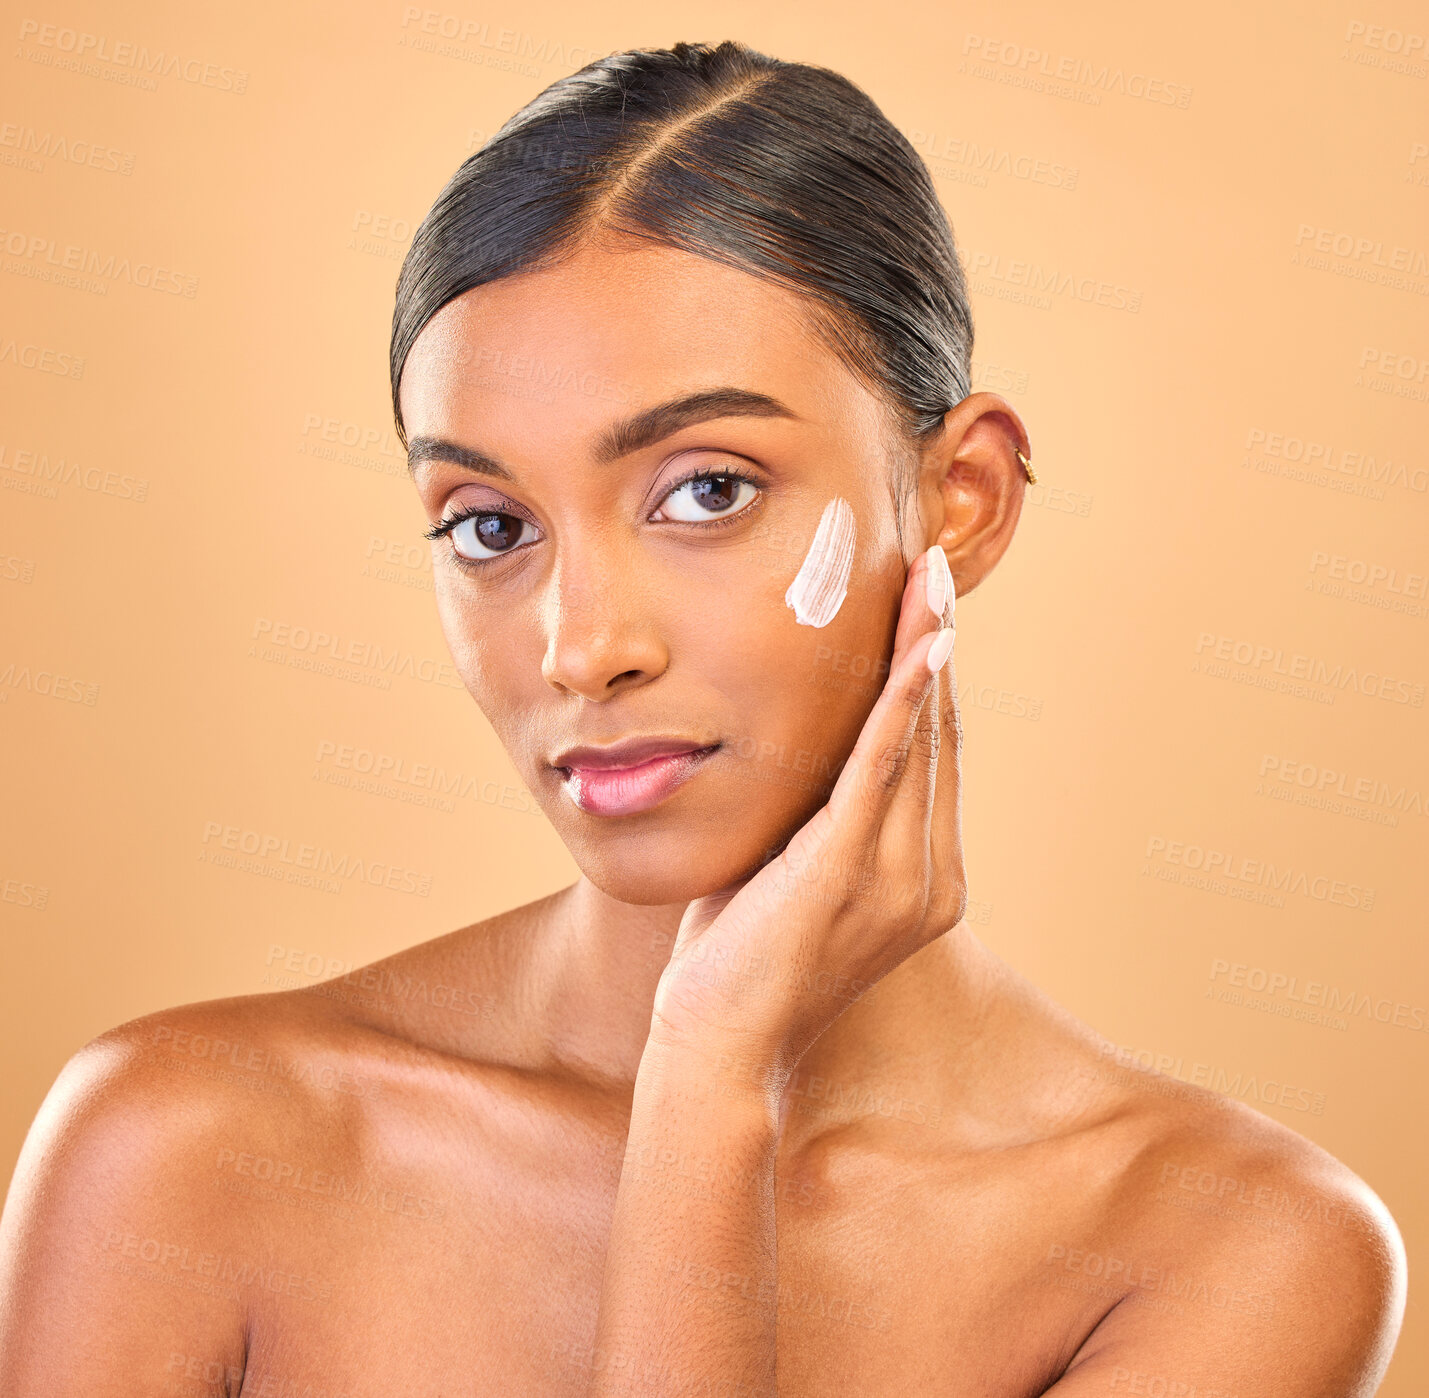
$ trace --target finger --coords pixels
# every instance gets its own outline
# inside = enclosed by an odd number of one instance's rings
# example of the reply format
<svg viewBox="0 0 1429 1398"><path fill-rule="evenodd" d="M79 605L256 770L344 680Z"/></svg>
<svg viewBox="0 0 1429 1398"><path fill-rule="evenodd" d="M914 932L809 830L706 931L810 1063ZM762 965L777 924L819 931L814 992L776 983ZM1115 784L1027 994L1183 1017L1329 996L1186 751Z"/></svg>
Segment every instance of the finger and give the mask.
<svg viewBox="0 0 1429 1398"><path fill-rule="evenodd" d="M933 611L929 591L929 578L935 558L945 591L951 582L944 554L931 548L918 555L909 567L897 625L893 654L890 660L890 671L901 655L917 638L940 624L940 613Z"/></svg>
<svg viewBox="0 0 1429 1398"><path fill-rule="evenodd" d="M909 568L902 597L889 676L827 803L837 827L851 820L850 833L870 850L877 848L875 838L908 765L915 722L931 680L925 664L919 664L936 633L939 613L933 609L952 588L944 552L936 545L920 554ZM917 848L926 849L926 838ZM930 575L936 580L930 591Z"/></svg>
<svg viewBox="0 0 1429 1398"><path fill-rule="evenodd" d="M887 806L880 832L880 853L890 877L923 880L927 875L931 856L932 816L942 734L938 684L932 685L913 729L905 771ZM925 605L921 627L935 631L953 615L955 586L944 550L936 544L922 555Z"/></svg>
<svg viewBox="0 0 1429 1398"><path fill-rule="evenodd" d="M932 816L941 745L938 702L941 674L932 676L911 733L903 773L889 799L875 838L879 883L907 891L927 886L932 874Z"/></svg>
<svg viewBox="0 0 1429 1398"><path fill-rule="evenodd" d="M937 616L930 605L927 579L932 551L926 551L913 561L905 580L889 675L830 794L828 801L786 848L786 859L808 860L847 883L876 861L879 833L891 801L909 761L915 726L932 682L925 658L937 629ZM931 803L931 777L923 777L924 805ZM915 848L926 853L929 839L926 824Z"/></svg>
<svg viewBox="0 0 1429 1398"><path fill-rule="evenodd" d="M953 651L938 677L938 685L929 701L930 708L935 706L940 738L930 822L930 849L932 861L933 905L941 910L940 920L946 924L941 930L946 930L962 919L966 903L966 877L961 825L961 781L962 725L957 691L956 648L954 643Z"/></svg>
<svg viewBox="0 0 1429 1398"><path fill-rule="evenodd" d="M889 807L905 775L912 753L913 736L921 710L935 679L928 666L928 655L939 634L935 631L922 634L899 656L836 782L828 803L833 825L853 849L876 851L878 835Z"/></svg>

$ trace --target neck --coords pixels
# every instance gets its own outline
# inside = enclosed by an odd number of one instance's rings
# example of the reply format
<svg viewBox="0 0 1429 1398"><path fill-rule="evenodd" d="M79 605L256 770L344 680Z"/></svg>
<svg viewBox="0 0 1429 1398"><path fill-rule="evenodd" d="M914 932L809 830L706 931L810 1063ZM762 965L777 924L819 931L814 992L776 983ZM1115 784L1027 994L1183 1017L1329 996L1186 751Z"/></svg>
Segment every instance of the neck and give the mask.
<svg viewBox="0 0 1429 1398"><path fill-rule="evenodd" d="M659 977L667 964L686 903L648 906L624 903L609 896L583 876L547 902L541 933L534 945L529 970L542 1042L556 1057L600 1080L627 1086L634 1083L647 1037Z"/></svg>
<svg viewBox="0 0 1429 1398"><path fill-rule="evenodd" d="M803 1057L789 1089L792 1097L816 1097L833 1105L790 1117L789 1127L812 1133L838 1115L839 1106L875 1091L904 1093L915 1103L919 1092L973 1090L973 1076L988 1055L971 1050L990 1037L1007 1010L1009 970L961 923L915 954L844 1011ZM610 898L583 876L549 902L550 913L534 949L536 1019L550 1052L584 1072L622 1088L633 1084L646 1041L654 997L686 905L636 906Z"/></svg>

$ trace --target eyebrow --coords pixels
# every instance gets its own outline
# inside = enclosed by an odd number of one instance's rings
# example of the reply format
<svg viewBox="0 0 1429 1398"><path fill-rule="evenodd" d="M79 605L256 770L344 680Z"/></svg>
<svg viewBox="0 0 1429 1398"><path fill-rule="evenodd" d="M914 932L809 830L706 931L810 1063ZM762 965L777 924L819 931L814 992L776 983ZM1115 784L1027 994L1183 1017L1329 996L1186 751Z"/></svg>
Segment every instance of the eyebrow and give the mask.
<svg viewBox="0 0 1429 1398"><path fill-rule="evenodd" d="M683 428L714 419L733 416L778 417L799 421L799 415L785 404L768 395L735 387L723 387L695 392L672 399L614 423L601 434L594 451L596 462L607 464L659 442ZM497 459L481 451L442 438L419 436L410 441L408 456L409 472L415 475L416 469L423 461L442 460L476 473L514 481L514 473Z"/></svg>

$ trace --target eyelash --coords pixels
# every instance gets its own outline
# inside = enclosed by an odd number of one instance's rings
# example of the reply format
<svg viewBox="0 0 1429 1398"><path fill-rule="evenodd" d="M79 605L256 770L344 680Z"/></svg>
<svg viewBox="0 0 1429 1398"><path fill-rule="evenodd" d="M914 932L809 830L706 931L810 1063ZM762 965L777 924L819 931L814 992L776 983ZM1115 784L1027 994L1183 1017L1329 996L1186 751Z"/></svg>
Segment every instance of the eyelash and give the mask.
<svg viewBox="0 0 1429 1398"><path fill-rule="evenodd" d="M448 535L467 519L500 514L524 520L525 516L516 512L482 507L461 507L457 512L424 532L424 537L434 542ZM692 483L704 480L724 480L748 483L757 491L761 490L760 482L745 474L736 471L699 469L671 485L660 503L679 490ZM752 499L747 505L729 515L694 524L694 527L704 530L714 529L733 522L745 515L754 503ZM451 556L462 567L480 568L499 561L501 556L485 559L473 559L460 554L452 547ZM691 524L691 521L668 521L680 524ZM518 551L520 547L507 551L507 556Z"/></svg>

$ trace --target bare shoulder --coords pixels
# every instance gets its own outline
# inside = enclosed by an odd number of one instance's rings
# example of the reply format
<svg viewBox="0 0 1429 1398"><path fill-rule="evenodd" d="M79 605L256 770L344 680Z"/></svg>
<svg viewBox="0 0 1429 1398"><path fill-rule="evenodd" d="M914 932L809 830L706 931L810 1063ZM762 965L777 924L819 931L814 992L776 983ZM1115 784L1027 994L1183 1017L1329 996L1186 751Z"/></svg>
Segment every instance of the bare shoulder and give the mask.
<svg viewBox="0 0 1429 1398"><path fill-rule="evenodd" d="M12 1182L5 1218L43 1202L51 1211L81 1198L94 1212L135 1210L144 1199L155 1205L151 1218L173 1224L198 1221L219 1233L235 1210L215 1204L211 1190L185 1187L208 1182L215 1154L234 1141L287 1136L306 1129L340 1135L357 1122L362 1098L375 1095L379 1084L362 1074L357 1032L342 1016L287 992L200 1002L151 1013L110 1029L79 1049L63 1066L33 1121Z"/></svg>
<svg viewBox="0 0 1429 1398"><path fill-rule="evenodd" d="M1103 1227L1080 1248L1070 1239L1050 1262L1068 1281L1101 1294L1107 1311L1051 1393L1103 1392L1117 1377L1130 1390L1132 1374L1240 1396L1373 1394L1389 1362L1403 1317L1407 1271L1403 1241L1388 1208L1361 1176L1310 1139L1236 1100L1155 1072L1132 1071L1113 1079L1099 1120L1114 1188L1107 1196Z"/></svg>
<svg viewBox="0 0 1429 1398"><path fill-rule="evenodd" d="M351 1299L364 1249L379 1248L392 1259L425 1257L454 1223L459 1183L486 1141L484 1111L511 1077L498 1054L503 1030L489 1006L510 1001L506 983L524 910L517 910L356 969L304 966L290 989L187 1004L141 1016L97 1036L65 1062L30 1126L0 1218L0 1392L22 1398L68 1391L104 1396L169 1390L177 1380L202 1378L221 1394L242 1386L249 1336L320 1323ZM466 1135L452 1131L456 1119L473 1124Z"/></svg>
<svg viewBox="0 0 1429 1398"><path fill-rule="evenodd" d="M72 1056L51 1086L26 1137L0 1219L0 1392L19 1395L82 1391L96 1395L157 1390L191 1362L226 1384L242 1369L245 1330L251 1303L274 1286L316 1289L321 1280L285 1274L285 1251L274 1230L260 1227L217 1186L216 1160L226 1143L281 1129L285 1104L271 1089L259 1060L293 1038L277 1028L283 1014L274 1007L236 1001L188 1006L135 1020L99 1036Z"/></svg>
<svg viewBox="0 0 1429 1398"><path fill-rule="evenodd" d="M171 1167L200 1142L205 1153L222 1132L234 1136L270 1133L288 1140L320 1136L331 1144L359 1140L377 1104L398 1096L443 1053L443 1028L452 1027L474 1063L481 1059L481 1025L491 1020L490 1008L503 989L510 952L534 904L428 940L356 969L272 947L269 967L291 972L288 988L187 1004L143 1015L103 1033L77 1051L63 1067L35 1120L28 1164L54 1163L55 1151L81 1139L123 1145L129 1162L151 1153Z"/></svg>
<svg viewBox="0 0 1429 1398"><path fill-rule="evenodd" d="M22 1398L61 1391L101 1395L162 1390L176 1379L203 1377L227 1394L242 1383L246 1338L276 1307L320 1317L351 1277L345 1249L395 1234L413 1246L444 1219L451 1185L448 1099L455 1060L427 1041L426 1029L459 1020L466 1036L485 1005L482 924L323 982L306 975L293 989L192 1003L141 1016L98 1035L66 1061L31 1124L0 1218L0 1392Z"/></svg>

